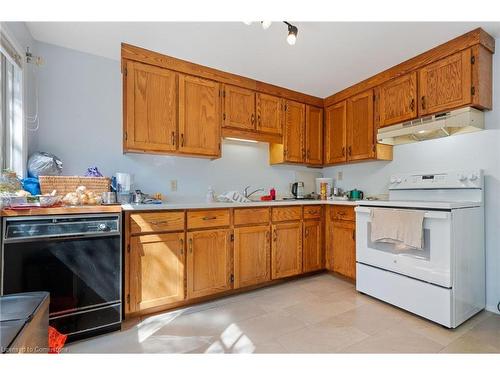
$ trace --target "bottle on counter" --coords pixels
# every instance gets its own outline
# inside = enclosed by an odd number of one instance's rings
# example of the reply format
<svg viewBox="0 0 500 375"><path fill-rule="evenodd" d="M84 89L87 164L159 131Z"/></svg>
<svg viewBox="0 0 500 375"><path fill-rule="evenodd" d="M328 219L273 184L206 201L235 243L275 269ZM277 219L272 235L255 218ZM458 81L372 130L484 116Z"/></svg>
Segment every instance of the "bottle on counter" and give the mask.
<svg viewBox="0 0 500 375"><path fill-rule="evenodd" d="M206 197L206 203L214 203L216 202L215 193L212 187L213 186L209 186Z"/></svg>
<svg viewBox="0 0 500 375"><path fill-rule="evenodd" d="M270 191L270 195L272 200L276 200L276 192L275 188L271 188Z"/></svg>

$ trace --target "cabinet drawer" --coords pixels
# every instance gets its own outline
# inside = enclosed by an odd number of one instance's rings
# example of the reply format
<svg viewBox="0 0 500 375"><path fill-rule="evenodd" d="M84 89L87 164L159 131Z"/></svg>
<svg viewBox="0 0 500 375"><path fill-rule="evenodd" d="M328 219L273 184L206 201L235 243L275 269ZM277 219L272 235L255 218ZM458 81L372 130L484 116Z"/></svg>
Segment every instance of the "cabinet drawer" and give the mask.
<svg viewBox="0 0 500 375"><path fill-rule="evenodd" d="M219 210L210 210L192 211L188 211L187 216L187 228L190 229L206 228L219 227L229 226L230 222L230 214L228 209L221 209Z"/></svg>
<svg viewBox="0 0 500 375"><path fill-rule="evenodd" d="M265 224L269 223L270 219L270 215L269 208L268 207L264 208L250 208L234 209L234 225L259 224Z"/></svg>
<svg viewBox="0 0 500 375"><path fill-rule="evenodd" d="M302 216L302 206L292 206L288 207L272 207L272 221L275 222L289 221L300 220Z"/></svg>
<svg viewBox="0 0 500 375"><path fill-rule="evenodd" d="M331 219L334 220L338 220L355 221L355 215L354 206L350 206L334 205L331 211Z"/></svg>
<svg viewBox="0 0 500 375"><path fill-rule="evenodd" d="M130 230L132 234L137 233L159 232L166 231L180 231L184 230L184 211L177 211L175 212L161 212L139 213L130 215Z"/></svg>
<svg viewBox="0 0 500 375"><path fill-rule="evenodd" d="M319 206L304 206L303 209L303 213L304 219L317 219L321 218L322 208L322 207L318 205Z"/></svg>

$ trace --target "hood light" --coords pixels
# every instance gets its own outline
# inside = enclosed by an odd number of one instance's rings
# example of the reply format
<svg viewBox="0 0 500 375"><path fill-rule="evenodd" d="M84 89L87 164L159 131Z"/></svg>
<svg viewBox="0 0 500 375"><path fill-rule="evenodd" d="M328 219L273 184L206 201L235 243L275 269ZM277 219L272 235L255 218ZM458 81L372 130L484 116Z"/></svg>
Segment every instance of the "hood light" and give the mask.
<svg viewBox="0 0 500 375"><path fill-rule="evenodd" d="M237 142L252 143L258 143L258 141L245 139L238 138L232 137L225 137L226 140L237 141Z"/></svg>

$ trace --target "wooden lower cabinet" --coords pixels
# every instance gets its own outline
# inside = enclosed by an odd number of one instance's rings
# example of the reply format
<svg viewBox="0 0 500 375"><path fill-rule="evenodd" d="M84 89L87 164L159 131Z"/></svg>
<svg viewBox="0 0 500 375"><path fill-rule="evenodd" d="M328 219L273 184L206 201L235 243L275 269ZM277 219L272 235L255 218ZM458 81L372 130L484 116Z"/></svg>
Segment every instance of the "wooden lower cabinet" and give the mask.
<svg viewBox="0 0 500 375"><path fill-rule="evenodd" d="M300 274L302 271L302 222L292 222L290 223L286 223L274 224L272 227L272 233L273 237L272 244L272 279L277 279Z"/></svg>
<svg viewBox="0 0 500 375"><path fill-rule="evenodd" d="M312 220L303 222L303 272L309 272L319 270L323 268L322 227L322 222L319 220Z"/></svg>
<svg viewBox="0 0 500 375"><path fill-rule="evenodd" d="M355 222L349 221L339 221L332 221L331 244L333 249L332 260L331 259L333 271L350 278L354 279L356 275L356 253L355 230Z"/></svg>
<svg viewBox="0 0 500 375"><path fill-rule="evenodd" d="M270 280L270 227L266 225L237 228L234 229L234 288L238 288L262 283Z"/></svg>
<svg viewBox="0 0 500 375"><path fill-rule="evenodd" d="M139 235L130 237L130 305L129 310L132 312L165 305L184 300L185 296L184 292L185 260L184 231L179 233Z"/></svg>
<svg viewBox="0 0 500 375"><path fill-rule="evenodd" d="M227 229L218 229L214 230L206 230L190 232L187 233L187 299L195 298L226 291L232 288L232 277L231 230Z"/></svg>

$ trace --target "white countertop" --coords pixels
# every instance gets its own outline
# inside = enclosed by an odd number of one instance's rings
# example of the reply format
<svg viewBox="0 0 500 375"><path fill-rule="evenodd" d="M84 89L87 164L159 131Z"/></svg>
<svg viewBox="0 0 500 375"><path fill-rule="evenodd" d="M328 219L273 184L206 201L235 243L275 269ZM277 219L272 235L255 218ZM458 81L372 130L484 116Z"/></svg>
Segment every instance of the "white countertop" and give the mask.
<svg viewBox="0 0 500 375"><path fill-rule="evenodd" d="M196 209L228 208L275 206L309 205L319 205L323 204L334 205L342 205L357 206L359 201L331 200L278 200L274 201L265 201L242 203L228 203L218 202L214 203L196 202L152 204L125 204L121 206L124 211L131 211L135 210L139 211L156 210Z"/></svg>

